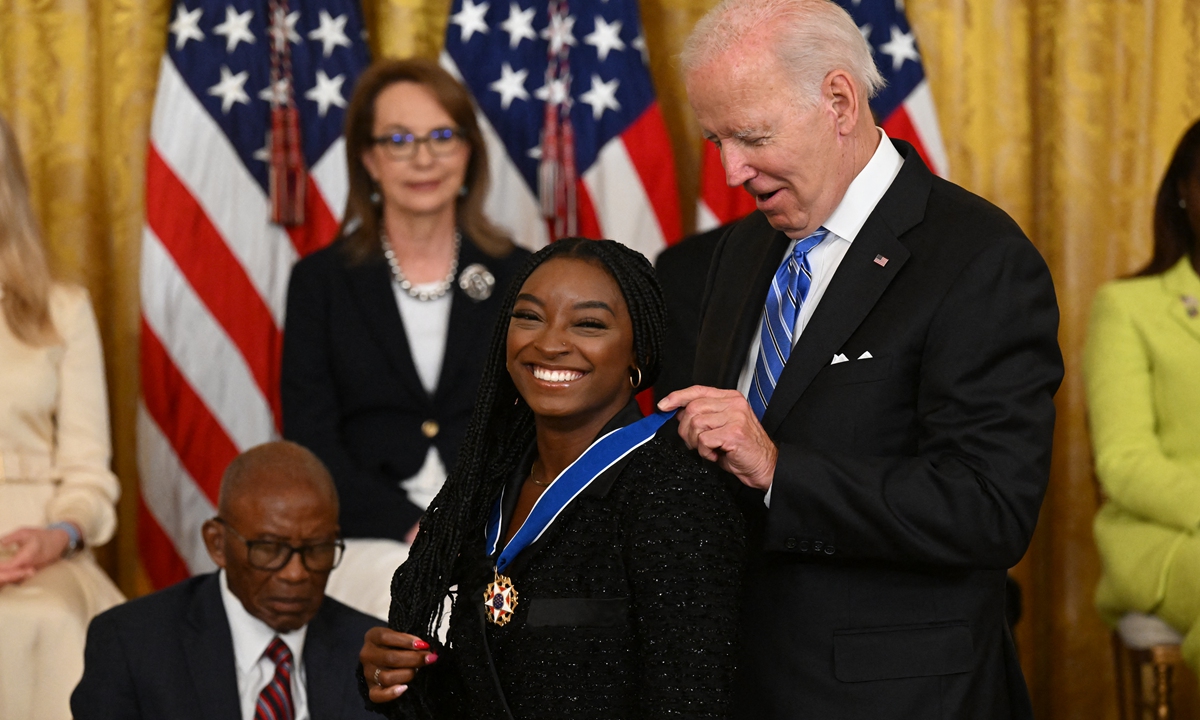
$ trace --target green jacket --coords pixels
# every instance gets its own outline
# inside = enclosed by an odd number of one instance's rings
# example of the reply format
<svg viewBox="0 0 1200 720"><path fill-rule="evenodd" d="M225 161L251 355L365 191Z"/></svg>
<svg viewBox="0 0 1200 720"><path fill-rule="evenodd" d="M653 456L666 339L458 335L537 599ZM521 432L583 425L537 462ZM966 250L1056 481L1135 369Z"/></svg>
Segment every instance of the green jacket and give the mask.
<svg viewBox="0 0 1200 720"><path fill-rule="evenodd" d="M1151 613L1162 600L1167 569L1179 545L1200 528L1200 279L1186 257L1162 275L1114 281L1101 288L1094 301L1084 361L1088 406L1097 477L1107 498L1094 520L1094 534L1104 569L1096 602L1110 623L1128 609Z"/></svg>

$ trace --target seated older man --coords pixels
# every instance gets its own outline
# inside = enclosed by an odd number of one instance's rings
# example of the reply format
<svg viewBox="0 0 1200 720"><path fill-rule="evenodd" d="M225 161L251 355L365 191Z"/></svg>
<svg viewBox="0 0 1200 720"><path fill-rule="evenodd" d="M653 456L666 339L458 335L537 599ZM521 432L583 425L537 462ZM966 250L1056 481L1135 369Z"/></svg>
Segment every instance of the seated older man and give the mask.
<svg viewBox="0 0 1200 720"><path fill-rule="evenodd" d="M344 549L339 538L337 495L328 471L310 451L287 441L257 446L234 459L223 476L217 517L205 522L202 531L208 552L221 571L189 579L162 591L116 607L96 617L89 626L83 678L70 699L75 720L115 718L228 718L286 720L374 717L364 709L355 685L357 657L365 631L381 622L323 595L327 579Z"/></svg>

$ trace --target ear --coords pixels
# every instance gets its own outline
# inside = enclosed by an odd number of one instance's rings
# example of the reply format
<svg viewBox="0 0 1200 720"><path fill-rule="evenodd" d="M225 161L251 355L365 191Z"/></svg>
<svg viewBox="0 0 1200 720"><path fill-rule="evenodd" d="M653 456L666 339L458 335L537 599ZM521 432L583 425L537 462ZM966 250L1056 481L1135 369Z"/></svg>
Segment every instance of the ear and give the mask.
<svg viewBox="0 0 1200 720"><path fill-rule="evenodd" d="M371 149L363 151L361 158L362 163L371 179L378 185L380 175L376 155L373 150L375 146Z"/></svg>
<svg viewBox="0 0 1200 720"><path fill-rule="evenodd" d="M202 524L202 534L208 554L215 564L222 569L226 567L225 548L224 550L225 539L223 526L214 519L209 519Z"/></svg>
<svg viewBox="0 0 1200 720"><path fill-rule="evenodd" d="M822 86L823 96L829 103L834 113L836 126L839 134L844 136L849 135L854 131L859 121L859 116L863 109L860 100L857 85L848 72L839 69L831 72L826 76Z"/></svg>

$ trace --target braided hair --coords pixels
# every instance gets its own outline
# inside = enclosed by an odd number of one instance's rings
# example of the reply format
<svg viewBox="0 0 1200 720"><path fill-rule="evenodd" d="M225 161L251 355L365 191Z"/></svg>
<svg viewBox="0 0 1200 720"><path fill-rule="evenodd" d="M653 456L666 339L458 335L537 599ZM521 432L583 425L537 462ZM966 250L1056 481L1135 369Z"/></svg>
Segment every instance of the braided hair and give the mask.
<svg viewBox="0 0 1200 720"><path fill-rule="evenodd" d="M507 290L492 338L475 408L454 469L427 510L407 560L393 576L390 628L425 638L437 646L437 628L445 598L458 602L449 592L455 563L465 543L482 539L481 532L495 500L536 435L532 409L521 400L506 367L508 324L517 297L529 276L548 259L577 258L602 266L615 280L625 300L632 321L634 358L642 373L635 392L652 385L660 370L667 309L651 263L640 253L614 241L565 238L546 246L528 259ZM416 718L433 717L425 691L427 678L418 673L414 688L396 701L397 717Z"/></svg>

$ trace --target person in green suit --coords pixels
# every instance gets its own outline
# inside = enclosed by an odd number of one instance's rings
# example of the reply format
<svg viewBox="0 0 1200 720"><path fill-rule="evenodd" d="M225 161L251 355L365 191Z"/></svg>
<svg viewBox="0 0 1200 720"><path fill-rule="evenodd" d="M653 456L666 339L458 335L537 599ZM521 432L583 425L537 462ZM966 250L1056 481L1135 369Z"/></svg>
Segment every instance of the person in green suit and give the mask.
<svg viewBox="0 0 1200 720"><path fill-rule="evenodd" d="M1093 305L1084 364L1096 472L1106 498L1095 519L1093 530L1104 569L1095 600L1105 620L1113 624L1129 610L1155 614L1184 635L1183 654L1191 668L1200 669L1200 510L1200 251L1200 125L1198 121L1184 134L1159 189L1155 211L1153 260L1133 277L1110 282L1099 290Z"/></svg>

